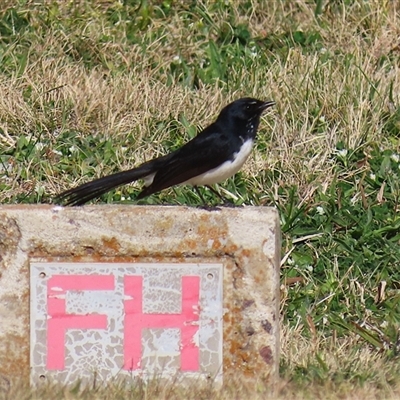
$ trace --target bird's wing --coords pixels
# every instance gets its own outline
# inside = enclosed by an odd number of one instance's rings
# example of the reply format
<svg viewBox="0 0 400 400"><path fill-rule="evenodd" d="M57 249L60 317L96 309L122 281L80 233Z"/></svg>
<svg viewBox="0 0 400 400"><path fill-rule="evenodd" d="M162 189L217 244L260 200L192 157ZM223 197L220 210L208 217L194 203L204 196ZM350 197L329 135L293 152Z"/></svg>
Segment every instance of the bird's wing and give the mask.
<svg viewBox="0 0 400 400"><path fill-rule="evenodd" d="M142 198L149 195L160 191L171 186L182 183L192 178L202 174L219 166L232 157L230 144L232 139L229 135L217 132L206 132L208 128L173 154L173 155L157 172L154 177L152 184L147 187L139 194L138 198Z"/></svg>

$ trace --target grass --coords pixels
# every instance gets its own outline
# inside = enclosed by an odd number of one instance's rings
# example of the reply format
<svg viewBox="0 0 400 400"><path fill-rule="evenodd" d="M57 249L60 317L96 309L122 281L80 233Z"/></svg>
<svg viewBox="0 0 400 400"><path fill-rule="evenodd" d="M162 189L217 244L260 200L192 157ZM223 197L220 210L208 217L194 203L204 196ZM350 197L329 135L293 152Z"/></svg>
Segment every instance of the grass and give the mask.
<svg viewBox="0 0 400 400"><path fill-rule="evenodd" d="M275 393L268 395L268 390L231 382L222 392L210 392L211 388L197 388L194 397L237 398L268 398L399 398L400 258L399 202L400 196L400 48L400 7L398 2L365 0L229 1L203 2L175 1L114 1L38 2L5 0L0 7L0 191L1 203L26 203L49 202L56 193L99 176L130 167L182 145L215 117L222 106L243 95L276 100L277 106L262 118L256 150L240 173L219 186L239 204L275 206L280 212L283 235L282 264L282 381ZM200 204L200 199L188 188L174 188L142 200L139 204ZM80 392L58 387L60 398L126 398L116 386L108 391ZM130 392L131 398L191 398L180 388L141 388L150 392ZM98 201L133 203L139 187L127 186L108 194ZM46 395L15 384L6 392L13 398L42 398ZM203 193L210 202L218 201L205 189Z"/></svg>

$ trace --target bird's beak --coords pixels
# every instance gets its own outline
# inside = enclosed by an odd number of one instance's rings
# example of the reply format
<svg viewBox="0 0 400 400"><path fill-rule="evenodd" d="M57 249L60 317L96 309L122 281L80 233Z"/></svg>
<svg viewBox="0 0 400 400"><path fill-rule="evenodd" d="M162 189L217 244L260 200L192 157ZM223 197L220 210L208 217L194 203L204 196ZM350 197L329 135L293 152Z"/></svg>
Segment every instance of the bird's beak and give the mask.
<svg viewBox="0 0 400 400"><path fill-rule="evenodd" d="M259 106L259 110L262 111L263 111L268 108L275 105L275 102L273 101L266 101L261 105Z"/></svg>

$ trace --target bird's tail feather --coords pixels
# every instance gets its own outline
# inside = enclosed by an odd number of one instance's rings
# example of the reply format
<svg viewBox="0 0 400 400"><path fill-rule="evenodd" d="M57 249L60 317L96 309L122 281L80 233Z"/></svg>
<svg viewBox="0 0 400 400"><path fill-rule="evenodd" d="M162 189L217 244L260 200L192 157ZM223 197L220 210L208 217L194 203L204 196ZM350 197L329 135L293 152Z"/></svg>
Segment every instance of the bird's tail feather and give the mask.
<svg viewBox="0 0 400 400"><path fill-rule="evenodd" d="M145 177L154 172L151 163L146 163L139 167L129 170L116 173L112 175L106 176L84 184L72 189L66 191L58 195L55 199L55 203L59 204L77 206L81 205L117 187L137 180Z"/></svg>

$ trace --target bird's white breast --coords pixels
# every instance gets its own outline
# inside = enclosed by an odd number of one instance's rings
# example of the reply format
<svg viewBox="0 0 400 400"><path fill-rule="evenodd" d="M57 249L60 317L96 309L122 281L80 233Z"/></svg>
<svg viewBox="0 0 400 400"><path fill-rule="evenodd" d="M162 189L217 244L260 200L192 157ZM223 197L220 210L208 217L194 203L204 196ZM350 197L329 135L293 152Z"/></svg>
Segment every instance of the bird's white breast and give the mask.
<svg viewBox="0 0 400 400"><path fill-rule="evenodd" d="M190 184L195 186L200 185L210 185L221 182L227 179L235 174L239 171L250 154L253 146L254 140L249 138L247 141L243 143L241 147L239 152L234 154L233 160L226 161L219 166L207 172L192 178L183 184Z"/></svg>

